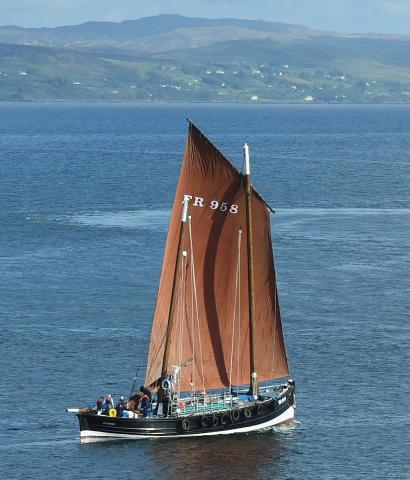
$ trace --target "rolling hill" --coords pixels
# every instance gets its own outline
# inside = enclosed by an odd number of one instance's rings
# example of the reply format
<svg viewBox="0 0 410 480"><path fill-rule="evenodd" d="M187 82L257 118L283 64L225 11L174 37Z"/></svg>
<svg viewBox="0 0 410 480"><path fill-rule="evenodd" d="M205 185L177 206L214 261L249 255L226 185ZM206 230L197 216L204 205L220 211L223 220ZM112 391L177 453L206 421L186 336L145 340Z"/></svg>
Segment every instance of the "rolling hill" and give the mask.
<svg viewBox="0 0 410 480"><path fill-rule="evenodd" d="M0 100L19 101L81 100L100 101L197 101L317 103L357 103L410 102L410 37L372 34L362 35L350 35L319 31L302 26L251 20L190 18L177 15L158 16L120 22L88 22L80 25L51 28L24 28L13 26L0 27Z"/></svg>

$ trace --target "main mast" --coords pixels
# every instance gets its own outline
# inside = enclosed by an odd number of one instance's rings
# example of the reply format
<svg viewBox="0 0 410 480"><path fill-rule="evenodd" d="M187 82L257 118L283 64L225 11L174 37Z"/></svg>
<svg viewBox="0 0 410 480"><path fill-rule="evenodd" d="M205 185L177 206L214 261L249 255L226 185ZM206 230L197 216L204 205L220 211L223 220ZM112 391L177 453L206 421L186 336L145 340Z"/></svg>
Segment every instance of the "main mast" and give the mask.
<svg viewBox="0 0 410 480"><path fill-rule="evenodd" d="M175 302L177 280L179 277L180 268L182 252L182 248L184 237L185 224L187 220L189 198L185 195L183 202L183 206L180 224L180 229L174 273L171 296L170 307L168 317L167 327L165 341L165 346L163 359L161 373L161 379L167 374L167 367L169 360L169 355L171 335L173 327L175 314L174 314L176 301Z"/></svg>
<svg viewBox="0 0 410 480"><path fill-rule="evenodd" d="M248 264L248 284L249 306L249 328L250 350L250 391L255 398L257 397L258 389L257 378L257 374L255 366L255 349L256 327L255 322L254 283L253 259L252 222L252 210L251 206L252 202L252 187L250 169L249 147L246 143L244 146L244 165L245 187L246 209L246 220Z"/></svg>

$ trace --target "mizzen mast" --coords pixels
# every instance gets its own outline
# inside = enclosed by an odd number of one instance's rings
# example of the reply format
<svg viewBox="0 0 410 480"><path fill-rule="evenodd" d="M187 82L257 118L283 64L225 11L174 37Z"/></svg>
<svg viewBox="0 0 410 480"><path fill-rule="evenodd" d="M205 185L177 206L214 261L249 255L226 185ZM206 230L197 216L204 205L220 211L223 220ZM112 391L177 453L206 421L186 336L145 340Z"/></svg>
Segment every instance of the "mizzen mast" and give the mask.
<svg viewBox="0 0 410 480"><path fill-rule="evenodd" d="M185 228L185 223L187 222L189 197L185 196L183 201L183 205L180 223L180 229L174 273L171 296L170 307L168 317L167 327L165 341L165 345L161 373L161 379L167 374L167 368L169 361L169 356L171 340L171 334L174 323L176 299L176 290L177 280L179 277L182 252L182 247L184 239Z"/></svg>
<svg viewBox="0 0 410 480"><path fill-rule="evenodd" d="M248 284L249 306L249 328L250 350L250 391L254 397L257 397L258 392L257 375L255 364L255 343L256 336L255 313L254 290L254 270L253 266L252 213L252 187L250 167L250 163L249 146L245 143L243 150L244 150L244 167L245 187L246 209L246 220L248 264Z"/></svg>

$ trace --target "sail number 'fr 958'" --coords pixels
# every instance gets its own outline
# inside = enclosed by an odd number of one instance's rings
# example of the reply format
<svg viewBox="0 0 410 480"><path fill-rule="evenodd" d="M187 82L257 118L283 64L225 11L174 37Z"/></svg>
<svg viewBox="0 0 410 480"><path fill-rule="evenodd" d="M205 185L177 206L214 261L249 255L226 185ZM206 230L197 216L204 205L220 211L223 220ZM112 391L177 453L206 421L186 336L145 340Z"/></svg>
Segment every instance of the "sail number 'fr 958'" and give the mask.
<svg viewBox="0 0 410 480"><path fill-rule="evenodd" d="M226 212L234 214L238 213L239 206L236 204L230 204L226 202L215 200L211 200L210 202L206 202L204 198L196 196L193 196L185 194L184 196L184 200L187 199L193 207L198 207L203 208L207 206L213 210L218 210L222 212Z"/></svg>

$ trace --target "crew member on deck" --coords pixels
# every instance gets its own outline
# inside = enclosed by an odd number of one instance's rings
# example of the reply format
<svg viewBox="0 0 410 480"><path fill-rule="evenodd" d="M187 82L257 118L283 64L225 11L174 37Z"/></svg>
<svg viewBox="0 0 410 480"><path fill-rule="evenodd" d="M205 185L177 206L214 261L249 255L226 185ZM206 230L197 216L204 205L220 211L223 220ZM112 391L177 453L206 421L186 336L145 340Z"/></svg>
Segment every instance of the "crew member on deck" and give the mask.
<svg viewBox="0 0 410 480"><path fill-rule="evenodd" d="M125 411L125 406L123 397L121 396L117 403L116 408L115 406L117 413L117 417L122 417L123 415L124 409Z"/></svg>
<svg viewBox="0 0 410 480"><path fill-rule="evenodd" d="M140 410L143 414L144 417L147 417L150 405L150 399L148 395L144 393L140 401Z"/></svg>
<svg viewBox="0 0 410 480"><path fill-rule="evenodd" d="M114 402L112 397L113 396L109 394L105 399L104 404L105 402L105 406L103 403L105 414L108 415L111 408L114 408Z"/></svg>
<svg viewBox="0 0 410 480"><path fill-rule="evenodd" d="M96 402L96 407L98 412L99 411L103 410L103 405L104 399L103 397L99 397Z"/></svg>
<svg viewBox="0 0 410 480"><path fill-rule="evenodd" d="M152 396L152 392L151 391L148 387L142 386L140 388L140 392L143 394L147 395L150 401L151 401Z"/></svg>
<svg viewBox="0 0 410 480"><path fill-rule="evenodd" d="M165 392L164 388L160 385L161 386L158 386L156 394L157 396L157 401L154 413L156 416L158 413L159 405L162 404L163 404L163 398L165 394ZM162 414L164 413L162 409ZM163 409L163 406L162 407Z"/></svg>

